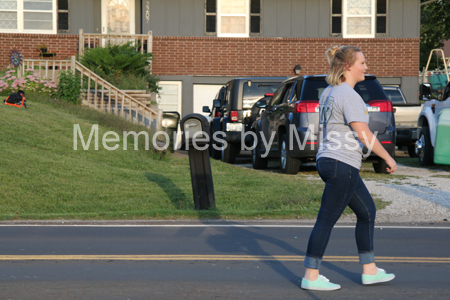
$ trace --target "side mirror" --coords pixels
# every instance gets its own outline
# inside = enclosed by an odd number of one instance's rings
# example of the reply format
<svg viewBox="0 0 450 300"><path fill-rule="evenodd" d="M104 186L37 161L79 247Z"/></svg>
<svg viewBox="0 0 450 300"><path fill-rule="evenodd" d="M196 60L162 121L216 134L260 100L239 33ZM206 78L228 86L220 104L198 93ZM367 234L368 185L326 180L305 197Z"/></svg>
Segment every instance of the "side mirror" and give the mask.
<svg viewBox="0 0 450 300"><path fill-rule="evenodd" d="M203 106L203 109L202 109L204 113L210 113L210 108L207 106Z"/></svg>
<svg viewBox="0 0 450 300"><path fill-rule="evenodd" d="M419 89L419 100L426 100L430 99L431 90L430 87L423 84L420 84Z"/></svg>
<svg viewBox="0 0 450 300"><path fill-rule="evenodd" d="M220 100L216 100L218 99L214 100L213 101L213 107L218 108L222 107L221 106L221 104Z"/></svg>
<svg viewBox="0 0 450 300"><path fill-rule="evenodd" d="M266 100L262 99L258 101L257 100L256 106L260 108L265 108L267 107L267 103Z"/></svg>

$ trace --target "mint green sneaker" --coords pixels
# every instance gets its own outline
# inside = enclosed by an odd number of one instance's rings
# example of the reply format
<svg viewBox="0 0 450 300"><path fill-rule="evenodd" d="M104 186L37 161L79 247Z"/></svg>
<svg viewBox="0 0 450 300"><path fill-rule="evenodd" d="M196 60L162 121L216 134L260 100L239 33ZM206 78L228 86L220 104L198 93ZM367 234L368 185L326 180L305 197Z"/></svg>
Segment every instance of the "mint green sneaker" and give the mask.
<svg viewBox="0 0 450 300"><path fill-rule="evenodd" d="M317 280L313 281L310 281L302 277L301 288L307 290L330 291L337 290L341 288L341 286L340 285L331 283L325 276L321 275L319 275Z"/></svg>
<svg viewBox="0 0 450 300"><path fill-rule="evenodd" d="M395 277L395 275L386 273L386 271L382 269L378 268L378 273L375 275L367 275L363 274L362 277L362 281L363 285L367 285L386 282L393 280Z"/></svg>

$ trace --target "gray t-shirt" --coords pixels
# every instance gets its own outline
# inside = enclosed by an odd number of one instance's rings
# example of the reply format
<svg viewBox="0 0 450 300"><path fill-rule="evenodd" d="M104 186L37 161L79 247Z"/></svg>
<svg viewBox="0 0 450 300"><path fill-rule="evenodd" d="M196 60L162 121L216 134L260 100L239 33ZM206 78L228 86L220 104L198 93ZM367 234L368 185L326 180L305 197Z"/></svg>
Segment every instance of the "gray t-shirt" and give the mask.
<svg viewBox="0 0 450 300"><path fill-rule="evenodd" d="M323 92L319 101L320 127L319 141L321 141L318 153L316 158L324 157L331 158L338 160L356 168L360 170L362 158L362 145L356 137L349 124L352 122L363 122L368 123L369 119L367 107L360 95L348 84L344 82L342 84L334 86L328 86Z"/></svg>

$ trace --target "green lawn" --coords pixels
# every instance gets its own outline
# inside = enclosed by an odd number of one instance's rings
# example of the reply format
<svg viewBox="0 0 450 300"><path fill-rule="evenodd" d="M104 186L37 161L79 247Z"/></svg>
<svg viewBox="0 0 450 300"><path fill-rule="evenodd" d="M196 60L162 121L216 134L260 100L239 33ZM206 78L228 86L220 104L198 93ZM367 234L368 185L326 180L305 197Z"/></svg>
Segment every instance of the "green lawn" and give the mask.
<svg viewBox="0 0 450 300"><path fill-rule="evenodd" d="M144 149L142 137L138 150L133 150L134 140L130 137L125 141L129 150L122 150L122 131L140 131L146 129L128 123L114 116L104 114L88 109L33 96L27 96L29 109L0 105L0 214L0 220L21 219L194 219L202 218L235 219L276 218L314 218L318 212L323 185L313 167L293 177L275 172L262 172L222 163L218 161L211 160L217 208L213 210L198 212L194 208L188 159ZM79 125L86 141L93 124L99 124L99 150L94 150L92 143L89 150L83 150L78 138L78 150L74 150L74 123ZM103 147L101 138L106 131L115 131L120 137L120 148L110 152ZM381 201L376 201L379 209L386 204ZM379 175L384 179L393 175ZM110 142L106 145L111 147L115 144ZM373 170L362 173L373 174Z"/></svg>

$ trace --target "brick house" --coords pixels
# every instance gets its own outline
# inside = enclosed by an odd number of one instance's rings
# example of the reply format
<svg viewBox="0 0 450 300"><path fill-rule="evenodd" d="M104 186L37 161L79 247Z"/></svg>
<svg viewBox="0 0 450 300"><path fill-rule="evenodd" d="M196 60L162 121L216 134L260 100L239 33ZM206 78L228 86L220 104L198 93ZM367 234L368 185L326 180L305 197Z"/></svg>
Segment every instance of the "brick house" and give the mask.
<svg viewBox="0 0 450 300"><path fill-rule="evenodd" d="M78 33L80 28L87 33L142 33L153 32L153 73L160 77L162 89L160 107L165 110L178 111L184 115L193 112L200 112L203 105L210 105L217 90L231 78L246 76L294 76L293 67L298 64L302 69L301 74L324 74L329 69L323 52L332 45L355 45L361 47L367 59L370 74L376 75L381 83L400 86L409 101L417 101L419 60L420 14L420 0L163 0L0 0L0 68L8 64L7 50L14 46L19 47L26 58L39 58L37 46L45 41L51 52L56 53L58 59L68 58L78 52Z"/></svg>

